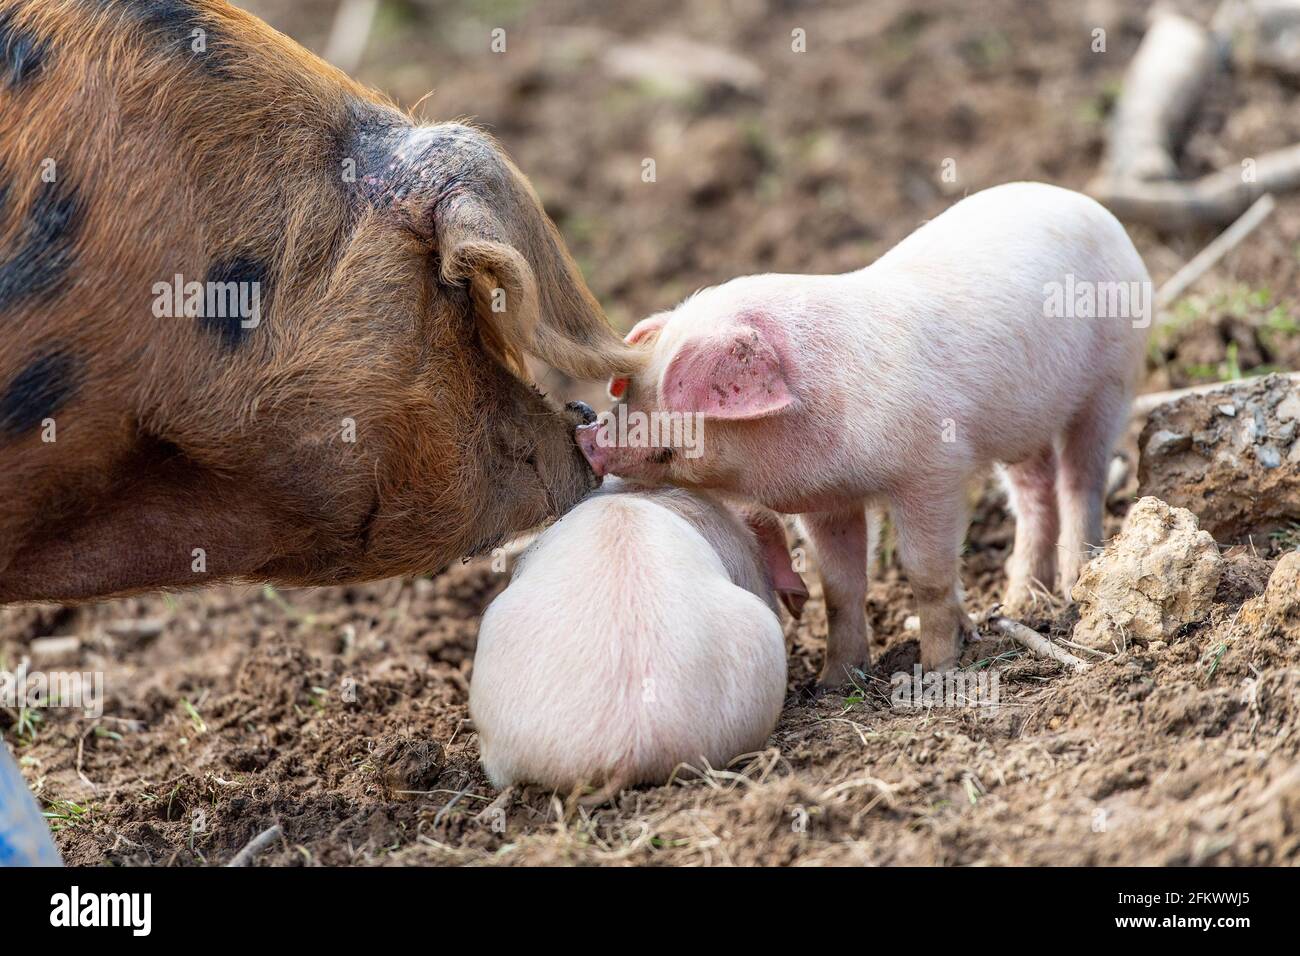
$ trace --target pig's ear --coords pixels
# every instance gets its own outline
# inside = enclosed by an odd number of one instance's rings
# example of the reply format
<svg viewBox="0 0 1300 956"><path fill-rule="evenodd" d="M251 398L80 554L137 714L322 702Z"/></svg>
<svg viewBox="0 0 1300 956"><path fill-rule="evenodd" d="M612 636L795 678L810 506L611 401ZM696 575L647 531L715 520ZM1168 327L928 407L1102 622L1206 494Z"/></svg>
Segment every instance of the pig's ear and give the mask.
<svg viewBox="0 0 1300 956"><path fill-rule="evenodd" d="M747 508L743 515L746 524L757 538L765 566L774 591L792 616L798 620L809 595L801 575L794 569L784 528L775 513L755 505Z"/></svg>
<svg viewBox="0 0 1300 956"><path fill-rule="evenodd" d="M660 332L670 316L668 312L661 312L638 321L623 339L626 344L633 345L643 341L655 333Z"/></svg>
<svg viewBox="0 0 1300 956"><path fill-rule="evenodd" d="M629 345L636 345L643 342L661 330L669 317L669 313L662 312L638 321L627 334L624 338L624 342ZM608 393L612 399L621 399L626 392L630 377L624 376L615 376L610 379L608 386Z"/></svg>
<svg viewBox="0 0 1300 956"><path fill-rule="evenodd" d="M443 133L456 147L464 172L456 186L434 200L430 214L444 282L469 282L486 343L508 357L517 358L520 352L529 352L571 377L592 380L639 371L645 355L623 343L608 323L528 182L490 138L476 130L449 124Z"/></svg>
<svg viewBox="0 0 1300 956"><path fill-rule="evenodd" d="M670 361L662 377L660 388L660 402L666 410L687 413L699 413L716 418L747 419L762 417L781 411L793 402L779 355L758 330L747 326L739 326L713 335L686 340Z"/></svg>
<svg viewBox="0 0 1300 956"><path fill-rule="evenodd" d="M450 285L467 281L484 344L511 370L522 377L528 376L522 353L536 351L537 326L540 314L536 284L532 271L523 257L508 243L488 238L490 227L483 212L465 208L463 201L454 218L449 215L440 224L441 278ZM478 220L480 229L467 228L466 220Z"/></svg>

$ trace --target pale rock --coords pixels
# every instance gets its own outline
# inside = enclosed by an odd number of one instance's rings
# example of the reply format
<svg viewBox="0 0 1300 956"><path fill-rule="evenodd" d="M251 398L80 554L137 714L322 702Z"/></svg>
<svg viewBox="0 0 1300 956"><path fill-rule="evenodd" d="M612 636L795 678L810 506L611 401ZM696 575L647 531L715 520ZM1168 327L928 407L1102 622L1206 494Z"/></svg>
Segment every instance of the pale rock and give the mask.
<svg viewBox="0 0 1300 956"><path fill-rule="evenodd" d="M1104 551L1085 566L1072 592L1081 609L1073 640L1095 649L1135 642L1169 641L1182 626L1203 620L1210 612L1222 572L1223 561L1213 537L1200 529L1196 517L1185 509L1173 508L1159 499L1145 496L1132 507L1120 533L1105 547Z"/></svg>

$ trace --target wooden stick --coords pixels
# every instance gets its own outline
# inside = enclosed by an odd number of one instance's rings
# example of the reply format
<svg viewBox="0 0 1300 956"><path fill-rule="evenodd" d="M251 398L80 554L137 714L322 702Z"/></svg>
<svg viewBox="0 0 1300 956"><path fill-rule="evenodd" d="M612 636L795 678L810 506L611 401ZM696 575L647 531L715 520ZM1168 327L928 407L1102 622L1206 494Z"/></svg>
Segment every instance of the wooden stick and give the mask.
<svg viewBox="0 0 1300 956"><path fill-rule="evenodd" d="M1055 661L1081 673L1089 669L1089 664L1065 651L1025 625L1000 615L993 615L988 618L987 623L993 629L1025 647L1036 656Z"/></svg>
<svg viewBox="0 0 1300 956"><path fill-rule="evenodd" d="M252 864L253 860L276 840L282 836L282 831L279 824L275 824L262 832L250 841L226 866L231 867L246 867Z"/></svg>
<svg viewBox="0 0 1300 956"><path fill-rule="evenodd" d="M1190 127L1190 121L1208 85L1222 66L1216 39L1199 22L1162 8L1153 14L1151 23L1124 77L1122 90L1110 128L1104 176L1120 181L1168 180L1177 176L1177 165L1173 157Z"/></svg>
<svg viewBox="0 0 1300 956"><path fill-rule="evenodd" d="M1254 379L1238 379L1227 381L1207 384L1138 396L1134 401L1131 412L1133 417L1149 415L1155 408L1172 401L1191 395L1199 395L1232 388ZM1293 382L1300 384L1300 372L1278 373Z"/></svg>
<svg viewBox="0 0 1300 956"><path fill-rule="evenodd" d="M1271 193L1266 193L1257 200L1230 226L1161 286L1155 297L1156 309L1162 309L1179 297L1268 218L1277 206Z"/></svg>
<svg viewBox="0 0 1300 956"><path fill-rule="evenodd" d="M1232 222L1263 194L1285 192L1300 188L1300 143L1254 157L1254 175L1251 181L1243 180L1243 167L1231 166L1189 182L1169 180L1145 182L1123 177L1102 178L1091 185L1088 190L1121 220L1141 222L1170 232L1208 225L1222 226Z"/></svg>

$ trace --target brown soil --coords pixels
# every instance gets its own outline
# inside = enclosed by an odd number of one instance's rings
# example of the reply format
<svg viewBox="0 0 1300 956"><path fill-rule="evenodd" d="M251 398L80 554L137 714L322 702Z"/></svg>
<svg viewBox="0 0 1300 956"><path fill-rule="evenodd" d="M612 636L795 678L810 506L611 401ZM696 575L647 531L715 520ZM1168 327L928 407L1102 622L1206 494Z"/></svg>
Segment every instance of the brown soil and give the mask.
<svg viewBox="0 0 1300 956"><path fill-rule="evenodd" d="M1223 586L1212 617L1161 646L1127 647L1078 676L993 641L970 648L966 662L999 673L1001 706L914 711L889 706L889 674L911 668L916 648L904 630L911 594L892 563L871 587L877 666L860 690L815 701L808 696L826 624L816 593L791 640L790 699L767 750L722 772L686 772L670 785L624 792L615 803L592 811L536 789L497 799L481 770L465 702L479 615L509 576L478 560L433 578L298 592L233 588L81 606L0 609L0 667L12 667L37 637L77 634L82 643L62 667L105 672L105 716L89 721L57 709L30 715L0 709L0 728L55 822L59 846L70 864L222 864L272 822L285 831L261 864L810 863L1074 864L1300 862L1297 702L1300 645L1241 616L1240 604L1261 588L1268 568L1249 567ZM438 83L424 116L470 115L495 131L534 181L615 322L624 326L699 286L755 271L839 271L864 265L960 194L1010 179L1041 179L1081 188L1097 168L1106 110L1142 31L1141 9L1121 0L1088 4L907 0L809 5L773 0L723 4L446 3L387 2L360 76L411 104ZM1297 235L1300 201L1284 197L1275 216L1179 306L1181 322L1154 343L1149 388L1176 386L1262 366L1300 367ZM1300 140L1291 91L1267 76L1242 76L1216 90L1183 160L1191 174ZM601 64L610 46L666 32L740 52L762 72L759 85L715 81L687 91L611 78ZM977 612L995 603L1012 529L992 485L980 497L964 566L969 603ZM321 47L333 2L282 0L247 5L311 46ZM1199 249L1208 236L1133 233L1158 282ZM1045 606L1036 626L1065 636L1075 611ZM117 621L159 618L161 633L125 634ZM1111 500L1111 532L1132 498L1133 477ZM487 53L490 27L507 28L508 53ZM1107 28L1109 53L1089 52L1093 27ZM792 29L806 29L809 53L790 53ZM554 391L593 398L599 391L552 381ZM956 160L957 183L940 181L944 159ZM640 180L645 157L656 159L657 182Z"/></svg>

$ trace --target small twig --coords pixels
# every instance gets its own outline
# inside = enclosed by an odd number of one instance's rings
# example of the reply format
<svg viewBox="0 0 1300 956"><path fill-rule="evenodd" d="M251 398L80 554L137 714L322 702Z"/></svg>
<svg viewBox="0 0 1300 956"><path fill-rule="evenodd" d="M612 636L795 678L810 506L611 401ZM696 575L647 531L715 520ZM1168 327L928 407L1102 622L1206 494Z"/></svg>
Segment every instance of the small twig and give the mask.
<svg viewBox="0 0 1300 956"><path fill-rule="evenodd" d="M1160 287L1155 296L1156 309L1163 309L1180 296L1269 217L1277 205L1271 192L1261 196L1239 218Z"/></svg>
<svg viewBox="0 0 1300 956"><path fill-rule="evenodd" d="M1034 655L1063 664L1078 672L1084 672L1090 668L1088 663L1065 651L1025 625L1000 615L988 617L987 624L994 630L1024 646Z"/></svg>
<svg viewBox="0 0 1300 956"><path fill-rule="evenodd" d="M94 722L78 739L76 763L76 772L78 777L91 788L92 794L98 790L97 785L86 776L83 771L84 751L84 745L86 738L98 727L98 722Z"/></svg>
<svg viewBox="0 0 1300 956"><path fill-rule="evenodd" d="M255 837L230 860L227 867L246 867L252 864L253 860L276 840L282 837L282 831L279 824L274 824Z"/></svg>
<svg viewBox="0 0 1300 956"><path fill-rule="evenodd" d="M1108 660L1115 656L1109 653L1074 642L1060 637L1057 642L1062 645Z"/></svg>
<svg viewBox="0 0 1300 956"><path fill-rule="evenodd" d="M515 798L515 789L514 785L509 785L482 810L475 817L476 822L483 824L491 823L500 817Z"/></svg>
<svg viewBox="0 0 1300 956"><path fill-rule="evenodd" d="M457 791L450 801L436 813L432 822L432 826L436 829L444 818L468 793L471 785L471 782L467 774L465 783L461 790Z"/></svg>
<svg viewBox="0 0 1300 956"><path fill-rule="evenodd" d="M144 638L151 638L159 636L165 628L167 621L161 618L146 618L142 619L121 619L107 622L104 626L105 633L114 636L125 637L130 636Z"/></svg>

